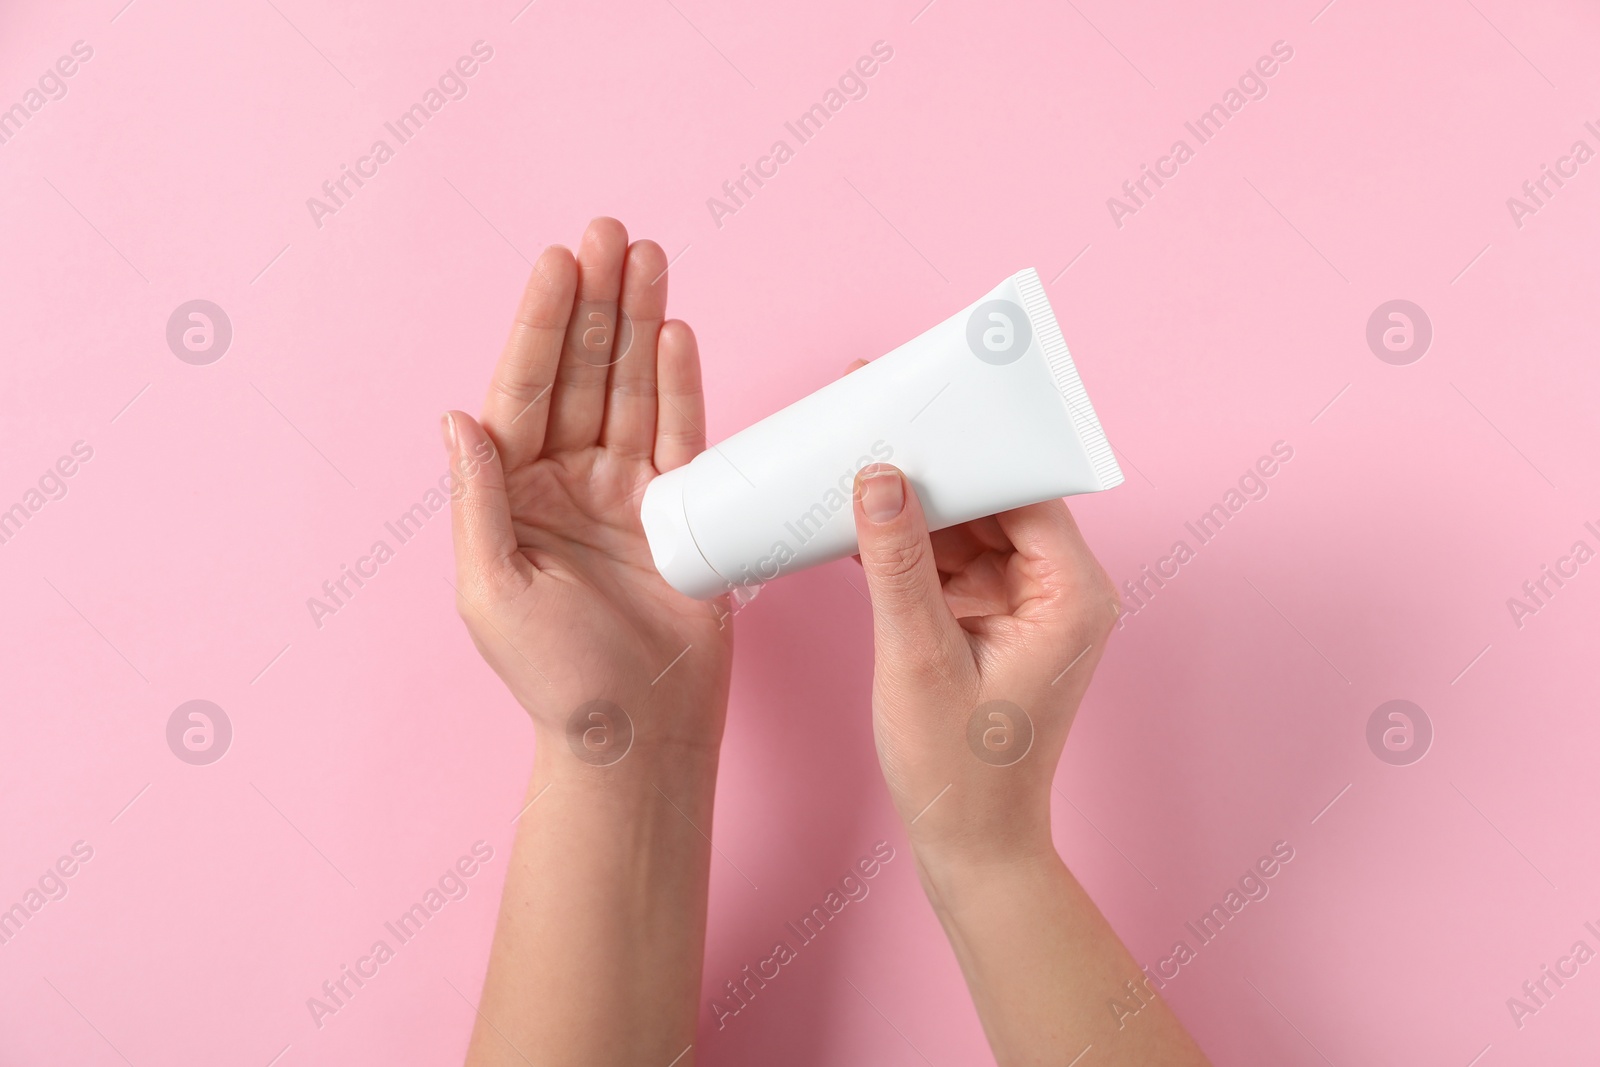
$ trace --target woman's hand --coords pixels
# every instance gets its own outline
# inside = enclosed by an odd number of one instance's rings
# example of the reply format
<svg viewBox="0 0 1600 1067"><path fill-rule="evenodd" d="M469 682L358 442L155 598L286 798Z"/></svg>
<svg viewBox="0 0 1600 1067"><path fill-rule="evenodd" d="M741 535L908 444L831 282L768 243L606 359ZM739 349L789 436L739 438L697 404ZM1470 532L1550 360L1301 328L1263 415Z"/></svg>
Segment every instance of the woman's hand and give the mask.
<svg viewBox="0 0 1600 1067"><path fill-rule="evenodd" d="M1055 499L928 534L921 506L900 470L876 464L858 474L856 508L860 553L874 610L876 661L872 700L876 741L885 777L915 847L928 860L984 861L1054 854L1049 825L1051 783L1069 728L1117 617L1119 602L1111 582L1088 548L1064 503Z"/></svg>
<svg viewBox="0 0 1600 1067"><path fill-rule="evenodd" d="M660 247L649 240L631 244L620 222L602 217L589 225L575 258L565 247L551 246L538 258L488 393L481 425L459 411L444 416L444 438L459 479L454 513L459 611L480 651L534 718L541 744L583 745L597 762L609 758L604 746L628 741L643 748L686 747L713 752L720 740L731 660L731 632L717 608L675 592L656 572L644 537L638 508L646 485L655 475L686 463L704 448L704 411L695 338L683 321L665 321L668 264ZM598 699L625 711L628 721L605 722L579 710Z"/></svg>
<svg viewBox="0 0 1600 1067"><path fill-rule="evenodd" d="M911 841L920 877L962 968L995 1056L1002 1066L1076 1063L1093 1047L1097 1064L1198 1066L1207 1062L1054 850L1050 829L1050 791L1067 733L1118 614L1118 597L1061 500L1036 504L930 534L919 502L901 471L877 464L858 474L854 516L874 617L873 727L883 771Z"/></svg>
<svg viewBox="0 0 1600 1067"><path fill-rule="evenodd" d="M648 480L693 458L704 446L702 395L694 336L682 322L665 321L667 258L652 241L630 244L621 223L601 217L590 224L576 257L560 246L545 249L535 267L488 393L481 424L459 411L445 416L444 435L458 483L453 502L458 608L478 648L534 719L535 764L511 849L496 934L468 1058L471 1067L523 1063L692 1065L706 917L712 804L731 665L731 632L719 607L677 594L656 572L642 531L639 505Z"/></svg>

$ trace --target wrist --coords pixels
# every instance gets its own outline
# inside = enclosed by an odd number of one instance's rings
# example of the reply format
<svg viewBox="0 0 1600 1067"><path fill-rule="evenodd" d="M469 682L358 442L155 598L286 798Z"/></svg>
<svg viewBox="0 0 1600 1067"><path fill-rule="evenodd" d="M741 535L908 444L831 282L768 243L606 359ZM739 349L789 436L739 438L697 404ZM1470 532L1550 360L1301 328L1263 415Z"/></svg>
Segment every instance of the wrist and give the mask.
<svg viewBox="0 0 1600 1067"><path fill-rule="evenodd" d="M1051 886L1067 873L1066 866L1047 837L1044 841L1019 840L980 849L953 847L947 843L913 843L913 853L920 878L931 905L944 922L960 924L965 917L1003 900L1012 900Z"/></svg>
<svg viewBox="0 0 1600 1067"><path fill-rule="evenodd" d="M602 698L571 704L573 710L555 721L535 719L535 754L528 799L549 786L600 803L608 798L630 806L665 795L677 803L708 797L714 792L720 739L702 728L684 729L674 727L711 719L720 724L722 714L709 715L700 707L682 709L663 703L632 714L616 703Z"/></svg>
<svg viewBox="0 0 1600 1067"><path fill-rule="evenodd" d="M667 685L658 692L620 688L600 696L547 698L534 716L537 759L544 762L545 772L571 777L577 781L605 782L636 777L640 772L702 769L714 771L720 746L727 693L673 692Z"/></svg>
<svg viewBox="0 0 1600 1067"><path fill-rule="evenodd" d="M568 866L588 870L609 900L674 895L665 888L703 881L709 866L717 764L714 752L636 749L610 765L593 765L575 757L558 733L554 738L540 738L522 809L517 817L519 838L564 842L551 847L567 858Z"/></svg>
<svg viewBox="0 0 1600 1067"><path fill-rule="evenodd" d="M983 777L964 778L957 777L945 794L913 811L911 804L900 804L906 834L920 865L939 881L998 874L1027 868L1031 864L1058 861L1051 830L1048 784L1041 788L1015 788L1015 782L997 789Z"/></svg>

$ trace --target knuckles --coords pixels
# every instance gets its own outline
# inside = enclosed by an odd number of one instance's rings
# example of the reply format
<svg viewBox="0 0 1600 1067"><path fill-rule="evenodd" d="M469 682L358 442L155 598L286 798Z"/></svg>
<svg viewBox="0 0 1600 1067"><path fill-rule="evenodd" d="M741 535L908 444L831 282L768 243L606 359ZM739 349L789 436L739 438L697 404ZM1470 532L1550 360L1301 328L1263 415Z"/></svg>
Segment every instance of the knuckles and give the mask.
<svg viewBox="0 0 1600 1067"><path fill-rule="evenodd" d="M924 539L913 539L907 541L876 545L869 551L864 551L861 556L865 568L871 576L881 582L892 584L904 584L922 567L927 557L927 549Z"/></svg>

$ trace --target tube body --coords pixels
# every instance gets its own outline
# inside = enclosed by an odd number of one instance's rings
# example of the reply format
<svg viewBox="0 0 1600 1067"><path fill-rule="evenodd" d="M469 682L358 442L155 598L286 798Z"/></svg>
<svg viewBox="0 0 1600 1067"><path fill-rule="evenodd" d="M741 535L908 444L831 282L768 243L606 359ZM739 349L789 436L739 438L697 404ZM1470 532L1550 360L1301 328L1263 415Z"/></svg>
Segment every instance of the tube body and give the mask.
<svg viewBox="0 0 1600 1067"><path fill-rule="evenodd" d="M1113 488L1123 480L1035 271L1029 268L1007 279L979 301L888 354L711 447L685 466L657 477L646 489L641 515L655 564L671 585L690 596L705 599L851 554L857 546L851 503L854 475L872 462L890 462L905 472L917 491L932 531L1047 499Z"/></svg>

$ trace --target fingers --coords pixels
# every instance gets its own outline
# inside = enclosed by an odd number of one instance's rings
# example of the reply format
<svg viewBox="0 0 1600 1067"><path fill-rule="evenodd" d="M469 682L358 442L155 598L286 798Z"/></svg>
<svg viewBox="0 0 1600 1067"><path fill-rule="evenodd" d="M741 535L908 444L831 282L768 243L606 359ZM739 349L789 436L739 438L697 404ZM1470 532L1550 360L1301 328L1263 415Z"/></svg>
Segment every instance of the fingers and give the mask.
<svg viewBox="0 0 1600 1067"><path fill-rule="evenodd" d="M513 470L537 457L543 445L554 382L577 285L577 266L570 251L558 245L547 247L536 262L521 299L515 321L492 378L483 413L483 424L497 445L502 462Z"/></svg>
<svg viewBox="0 0 1600 1067"><path fill-rule="evenodd" d="M601 440L602 446L626 455L648 457L654 448L657 411L657 337L664 317L667 294L667 257L656 242L645 240L634 243L626 252L619 303L622 318L612 342L609 382Z"/></svg>
<svg viewBox="0 0 1600 1067"><path fill-rule="evenodd" d="M544 444L545 453L586 448L598 443L604 416L607 384L618 319L618 304L628 243L627 232L618 220L602 217L590 222L578 250L576 299L558 364Z"/></svg>
<svg viewBox="0 0 1600 1067"><path fill-rule="evenodd" d="M938 570L944 573L953 573L963 570L982 557L994 552L1010 552L1011 544L995 518L990 516L946 528L933 534L932 541Z"/></svg>
<svg viewBox="0 0 1600 1067"><path fill-rule="evenodd" d="M860 557L873 609L876 643L880 653L903 662L947 658L957 649L966 650L964 638L944 599L923 511L906 478L896 467L873 463L857 474L854 507Z"/></svg>
<svg viewBox="0 0 1600 1067"><path fill-rule="evenodd" d="M657 363L659 403L656 419L654 447L654 462L658 471L665 472L687 463L706 447L704 401L697 345L693 332L685 322L670 319L660 328Z"/></svg>
<svg viewBox="0 0 1600 1067"><path fill-rule="evenodd" d="M445 414L441 426L450 464L451 513L459 595L477 599L494 590L528 580L532 568L518 548L508 502L501 459L493 441L480 424L464 413L453 411Z"/></svg>
<svg viewBox="0 0 1600 1067"><path fill-rule="evenodd" d="M1031 601L1030 608L1053 609L1114 621L1118 609L1115 589L1087 544L1064 501L1052 500L1001 513L996 519L1018 555L1026 561L1025 571L1031 575L1033 588L1016 591L1020 600Z"/></svg>

